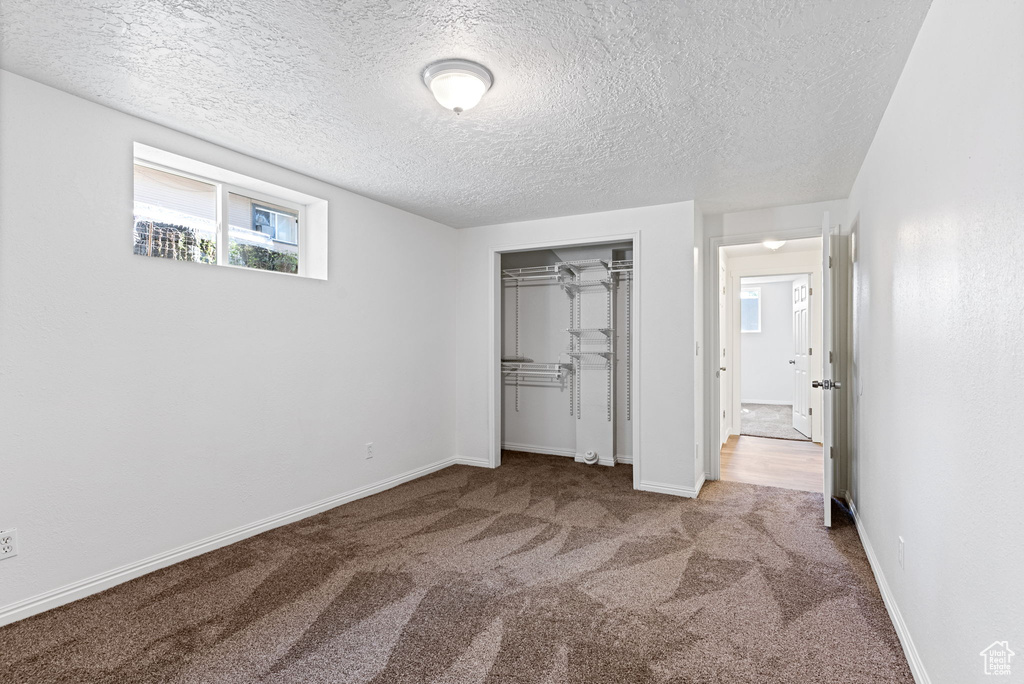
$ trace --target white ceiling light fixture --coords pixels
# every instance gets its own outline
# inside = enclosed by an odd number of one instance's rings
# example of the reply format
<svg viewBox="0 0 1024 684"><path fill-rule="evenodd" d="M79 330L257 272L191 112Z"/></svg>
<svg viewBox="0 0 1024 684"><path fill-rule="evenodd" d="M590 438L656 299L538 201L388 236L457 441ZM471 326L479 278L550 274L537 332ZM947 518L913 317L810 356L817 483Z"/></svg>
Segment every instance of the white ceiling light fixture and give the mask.
<svg viewBox="0 0 1024 684"><path fill-rule="evenodd" d="M481 98L491 87L493 79L489 70L482 65L466 60L452 59L438 62L430 65L423 72L423 81L434 95L435 99L444 107L459 114L477 105Z"/></svg>
<svg viewBox="0 0 1024 684"><path fill-rule="evenodd" d="M776 251L782 247L787 241L781 240L766 240L761 244L769 250Z"/></svg>

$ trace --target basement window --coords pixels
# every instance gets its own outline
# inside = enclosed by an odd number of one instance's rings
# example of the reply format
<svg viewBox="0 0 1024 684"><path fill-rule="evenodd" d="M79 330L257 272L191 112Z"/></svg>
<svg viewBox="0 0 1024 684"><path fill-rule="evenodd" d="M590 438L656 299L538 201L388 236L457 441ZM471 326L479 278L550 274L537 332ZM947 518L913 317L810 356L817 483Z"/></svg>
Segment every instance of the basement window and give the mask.
<svg viewBox="0 0 1024 684"><path fill-rule="evenodd" d="M323 200L280 186L136 143L134 165L134 196L133 251L139 255L326 279L327 202Z"/></svg>
<svg viewBox="0 0 1024 684"><path fill-rule="evenodd" d="M741 329L741 333L761 333L761 288L744 288L740 291Z"/></svg>

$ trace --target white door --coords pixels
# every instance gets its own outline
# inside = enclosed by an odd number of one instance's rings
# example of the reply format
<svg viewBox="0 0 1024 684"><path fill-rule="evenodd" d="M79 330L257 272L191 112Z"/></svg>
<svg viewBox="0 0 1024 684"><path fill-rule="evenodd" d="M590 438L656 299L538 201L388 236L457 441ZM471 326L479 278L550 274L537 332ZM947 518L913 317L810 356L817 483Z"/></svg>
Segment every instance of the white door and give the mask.
<svg viewBox="0 0 1024 684"><path fill-rule="evenodd" d="M822 435L824 468L823 481L824 520L825 526L831 527L831 501L833 485L833 457L836 438L833 421L833 392L839 391L840 386L833 382L833 350L832 299L835 282L831 255L832 239L829 212L825 212L823 217L822 232L822 246L823 258L821 307L822 311L822 334L823 344L821 364L822 376L821 382L815 384L823 389Z"/></svg>
<svg viewBox="0 0 1024 684"><path fill-rule="evenodd" d="M812 438L812 425L810 405L812 378L808 376L810 344L810 278L804 275L794 279L792 285L793 313L792 317L793 333L793 342L792 357L789 362L793 368L793 394L792 427L807 437Z"/></svg>
<svg viewBox="0 0 1024 684"><path fill-rule="evenodd" d="M725 260L719 251L719 323L720 327L719 336L718 362L719 368L716 372L719 382L719 390L720 404L719 408L720 434L721 443L725 444L730 434L727 413L731 398L727 379L726 346L729 332L726 289L727 275Z"/></svg>

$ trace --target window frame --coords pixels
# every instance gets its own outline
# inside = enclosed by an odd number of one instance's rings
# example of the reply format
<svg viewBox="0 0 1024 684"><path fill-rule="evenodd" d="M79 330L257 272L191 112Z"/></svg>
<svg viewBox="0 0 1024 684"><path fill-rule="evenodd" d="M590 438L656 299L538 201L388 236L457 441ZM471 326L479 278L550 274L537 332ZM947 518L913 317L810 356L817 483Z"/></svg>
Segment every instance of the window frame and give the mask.
<svg viewBox="0 0 1024 684"><path fill-rule="evenodd" d="M251 202L251 213L252 217L251 222L255 226L255 213L260 210L281 216L292 216L291 214L280 211L277 207L285 208L280 204L274 204L261 202ZM270 238L275 242L279 242L284 244L298 246L298 241L294 242L282 239L278 236L278 228L275 223L274 230L274 235ZM301 218L297 211L294 217L296 222L296 241L299 237L299 226L301 223Z"/></svg>
<svg viewBox="0 0 1024 684"><path fill-rule="evenodd" d="M741 334L758 333L762 333L762 291L761 287L755 286L741 286L739 299L741 303L739 308L740 314L740 323L739 328ZM757 303L757 330L747 330L743 329L743 309L742 302L744 299L743 292L756 292L757 296L749 299L756 299Z"/></svg>
<svg viewBox="0 0 1024 684"><path fill-rule="evenodd" d="M215 186L217 207L216 220L217 224L216 237L216 265L253 272L275 273L288 276L309 277L307 274L306 205L286 199L246 186L228 182L172 166L152 161L135 153L133 162L135 164ZM231 193L259 202L274 205L294 211L298 215L296 233L297 243L283 242L295 246L297 250L298 265L297 274L253 268L229 263L230 218L228 200Z"/></svg>

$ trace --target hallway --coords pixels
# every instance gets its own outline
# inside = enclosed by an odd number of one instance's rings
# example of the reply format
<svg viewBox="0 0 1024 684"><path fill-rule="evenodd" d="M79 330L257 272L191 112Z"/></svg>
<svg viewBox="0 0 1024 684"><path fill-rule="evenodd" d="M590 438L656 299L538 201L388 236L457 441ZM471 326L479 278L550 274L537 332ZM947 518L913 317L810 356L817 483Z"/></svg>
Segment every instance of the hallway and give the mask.
<svg viewBox="0 0 1024 684"><path fill-rule="evenodd" d="M731 435L721 450L721 480L815 492L822 492L823 470L822 446L814 442Z"/></svg>

